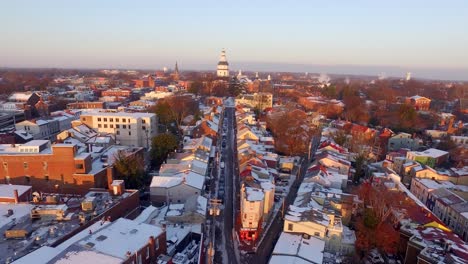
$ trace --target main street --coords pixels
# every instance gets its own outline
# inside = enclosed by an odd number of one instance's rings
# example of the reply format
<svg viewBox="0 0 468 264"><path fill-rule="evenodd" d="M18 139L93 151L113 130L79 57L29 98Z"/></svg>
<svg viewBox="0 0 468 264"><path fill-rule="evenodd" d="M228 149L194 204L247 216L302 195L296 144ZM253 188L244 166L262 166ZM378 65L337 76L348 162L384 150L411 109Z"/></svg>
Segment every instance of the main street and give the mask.
<svg viewBox="0 0 468 264"><path fill-rule="evenodd" d="M236 210L238 206L237 197L238 176L237 159L237 155L235 119L235 111L234 104L225 104L224 115L222 119L222 125L221 134L218 140L218 144L221 153L219 165L220 173L218 183L218 199L223 200L223 209L219 218L218 216L218 224L221 228L216 230L222 234L217 234L216 242L221 243L217 245L218 254L222 254L222 263L240 263L237 251L238 246L235 229ZM221 258L215 258L216 261Z"/></svg>

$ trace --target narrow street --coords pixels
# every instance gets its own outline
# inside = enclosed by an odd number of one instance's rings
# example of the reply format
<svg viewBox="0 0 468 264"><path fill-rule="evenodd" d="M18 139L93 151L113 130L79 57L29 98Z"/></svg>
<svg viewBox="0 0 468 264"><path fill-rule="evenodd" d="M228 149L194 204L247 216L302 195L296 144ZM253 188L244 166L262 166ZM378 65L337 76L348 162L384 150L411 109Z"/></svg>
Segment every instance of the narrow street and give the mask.
<svg viewBox="0 0 468 264"><path fill-rule="evenodd" d="M220 154L220 164L224 164L224 168L220 165L220 175L218 183L218 199L223 199L223 209L221 213L221 217L218 218L218 223L221 228L216 231L223 233L215 236L221 239L223 241L215 240L219 242L224 245L222 253L219 249L219 245L217 245L217 254L222 254L223 263L238 263L238 257L236 253L237 247L237 238L233 236L235 233L236 203L237 192L236 187L238 181L237 162L236 152L235 115L235 108L227 106L224 111L226 113L223 119L223 125L222 134L226 137L220 136L219 140ZM220 258L215 258L216 260Z"/></svg>

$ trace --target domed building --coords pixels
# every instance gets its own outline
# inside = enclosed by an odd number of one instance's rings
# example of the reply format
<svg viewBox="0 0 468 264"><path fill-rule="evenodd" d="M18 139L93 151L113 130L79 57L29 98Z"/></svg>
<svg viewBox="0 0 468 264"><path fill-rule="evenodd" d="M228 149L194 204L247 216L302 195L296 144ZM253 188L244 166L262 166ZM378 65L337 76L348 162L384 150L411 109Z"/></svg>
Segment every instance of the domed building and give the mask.
<svg viewBox="0 0 468 264"><path fill-rule="evenodd" d="M222 50L221 54L220 59L217 66L217 76L220 77L229 77L229 65L226 59L226 57L225 50Z"/></svg>

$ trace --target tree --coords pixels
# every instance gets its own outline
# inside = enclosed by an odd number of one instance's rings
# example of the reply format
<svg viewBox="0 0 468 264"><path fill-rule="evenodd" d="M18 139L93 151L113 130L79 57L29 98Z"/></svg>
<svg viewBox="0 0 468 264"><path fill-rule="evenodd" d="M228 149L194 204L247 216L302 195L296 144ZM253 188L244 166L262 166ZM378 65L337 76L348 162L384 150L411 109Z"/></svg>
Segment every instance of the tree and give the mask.
<svg viewBox="0 0 468 264"><path fill-rule="evenodd" d="M203 90L204 85L203 84L201 81L194 81L194 82L190 84L190 86L188 90L188 92L192 93L196 95L200 95Z"/></svg>
<svg viewBox="0 0 468 264"><path fill-rule="evenodd" d="M332 99L336 99L336 98L338 94L336 88L337 87L333 85L329 85L329 86L324 87L322 91L322 95L328 98Z"/></svg>
<svg viewBox="0 0 468 264"><path fill-rule="evenodd" d="M278 151L290 155L301 155L307 153L310 141L313 135L318 131L315 127L310 125L306 113L298 109L291 111L291 109L285 109L285 111L275 113L274 115L269 115L267 121L267 127L272 132L275 139L275 144Z"/></svg>
<svg viewBox="0 0 468 264"><path fill-rule="evenodd" d="M366 157L367 155L363 153L359 153L355 158L355 167L354 182L359 182L360 178L364 176L364 170L366 162Z"/></svg>
<svg viewBox="0 0 468 264"><path fill-rule="evenodd" d="M124 180L126 188L133 189L139 189L144 186L145 174L143 157L140 155L134 155L126 156L123 152L119 152L115 158L114 167L116 171L116 174L115 178L120 180Z"/></svg>
<svg viewBox="0 0 468 264"><path fill-rule="evenodd" d="M161 99L153 109L159 119L160 124L162 124L169 128L173 125L176 125L178 131L173 131L178 133L182 124L184 118L191 114L197 114L199 111L199 106L197 101L192 98L192 96L182 95L177 95L179 96L174 96Z"/></svg>
<svg viewBox="0 0 468 264"><path fill-rule="evenodd" d="M167 155L178 147L178 142L177 137L169 133L163 133L165 134L160 134L156 136L152 139L152 145L150 154L152 162L152 167L159 168L163 162L167 159Z"/></svg>
<svg viewBox="0 0 468 264"><path fill-rule="evenodd" d="M174 114L169 103L165 100L160 100L156 105L153 111L154 111L158 118L160 124L167 126L174 122L175 120Z"/></svg>
<svg viewBox="0 0 468 264"><path fill-rule="evenodd" d="M407 104L403 104L399 107L398 112L398 116L400 123L401 128L410 128L415 126L417 117L417 113L415 109L410 105Z"/></svg>
<svg viewBox="0 0 468 264"><path fill-rule="evenodd" d="M337 131L338 132L333 133L332 138L336 144L343 146L344 146L347 141L347 136L345 132L341 130Z"/></svg>
<svg viewBox="0 0 468 264"><path fill-rule="evenodd" d="M367 123L369 119L369 114L367 110L367 106L365 102L362 98L357 95L351 94L353 95L344 96L343 101L345 105L345 110L344 114L346 119L352 122L365 123Z"/></svg>
<svg viewBox="0 0 468 264"><path fill-rule="evenodd" d="M228 87L229 95L235 97L245 90L243 83L241 83L235 76L231 78Z"/></svg>
<svg viewBox="0 0 468 264"><path fill-rule="evenodd" d="M441 150L448 151L449 151L456 148L457 146L457 144L448 136L444 138L438 143L437 148Z"/></svg>

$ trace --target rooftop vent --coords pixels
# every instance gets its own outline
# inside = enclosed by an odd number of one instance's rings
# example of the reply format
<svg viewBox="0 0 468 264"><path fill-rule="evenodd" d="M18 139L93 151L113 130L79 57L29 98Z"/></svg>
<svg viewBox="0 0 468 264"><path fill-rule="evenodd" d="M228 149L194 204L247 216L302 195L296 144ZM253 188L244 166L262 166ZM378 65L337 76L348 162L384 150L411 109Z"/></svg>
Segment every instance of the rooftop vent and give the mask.
<svg viewBox="0 0 468 264"><path fill-rule="evenodd" d="M108 236L101 235L97 237L96 240L98 241L102 241L108 238L106 237Z"/></svg>
<svg viewBox="0 0 468 264"><path fill-rule="evenodd" d="M85 247L91 249L89 248L93 248L95 244L91 242L89 242L85 244Z"/></svg>

